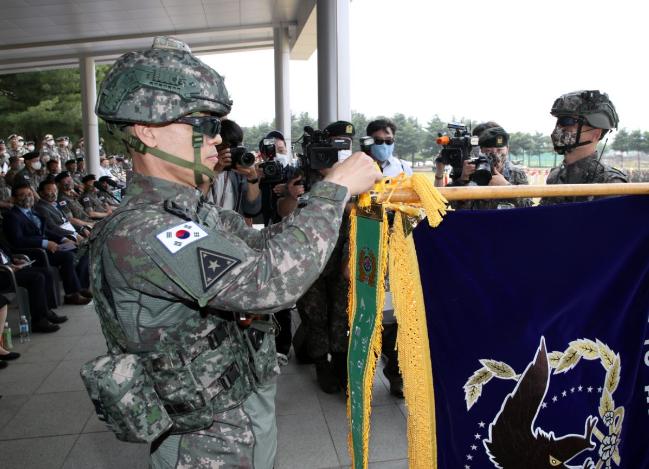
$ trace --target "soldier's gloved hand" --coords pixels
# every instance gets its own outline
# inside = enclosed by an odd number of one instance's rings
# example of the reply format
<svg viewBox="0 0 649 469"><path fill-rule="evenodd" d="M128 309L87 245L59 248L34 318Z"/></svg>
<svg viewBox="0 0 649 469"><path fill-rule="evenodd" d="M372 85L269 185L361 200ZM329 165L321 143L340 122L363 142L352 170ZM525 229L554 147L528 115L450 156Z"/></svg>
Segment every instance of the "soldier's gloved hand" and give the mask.
<svg viewBox="0 0 649 469"><path fill-rule="evenodd" d="M338 184L347 187L351 195L357 195L367 191L372 188L374 184L382 179L382 174L378 166L374 160L363 152L357 152L341 163L334 165L330 173L326 176L324 180Z"/></svg>

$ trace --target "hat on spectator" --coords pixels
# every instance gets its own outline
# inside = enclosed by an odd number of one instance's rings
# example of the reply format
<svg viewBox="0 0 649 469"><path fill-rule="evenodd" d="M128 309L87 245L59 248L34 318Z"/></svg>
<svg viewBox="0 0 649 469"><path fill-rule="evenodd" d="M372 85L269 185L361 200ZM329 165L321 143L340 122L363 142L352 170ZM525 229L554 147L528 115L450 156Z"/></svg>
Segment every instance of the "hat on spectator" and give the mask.
<svg viewBox="0 0 649 469"><path fill-rule="evenodd" d="M93 174L88 174L82 178L82 183L85 183L92 180L96 180L96 176Z"/></svg>
<svg viewBox="0 0 649 469"><path fill-rule="evenodd" d="M265 138L269 139L272 138L279 139L283 141L285 141L285 139L282 133L276 130L273 130L267 134Z"/></svg>
<svg viewBox="0 0 649 469"><path fill-rule="evenodd" d="M479 146L486 148L498 148L507 147L509 140L509 134L501 127L494 127L485 130L480 136L479 141Z"/></svg>
<svg viewBox="0 0 649 469"><path fill-rule="evenodd" d="M31 145L29 144L35 145L35 142L33 141L27 141L26 140L25 145Z"/></svg>
<svg viewBox="0 0 649 469"><path fill-rule="evenodd" d="M70 174L68 171L62 171L62 172L57 175L56 175L54 179L56 183L58 183L64 179L72 176Z"/></svg>
<svg viewBox="0 0 649 469"><path fill-rule="evenodd" d="M28 161L39 157L39 152L37 151L33 151L23 155L23 159L26 161Z"/></svg>
<svg viewBox="0 0 649 469"><path fill-rule="evenodd" d="M3 145L5 144L5 140L4 139L0 139L0 144L4 144Z"/></svg>
<svg viewBox="0 0 649 469"><path fill-rule="evenodd" d="M53 135L51 134L47 134L43 137L43 141L49 140L52 139L53 141Z"/></svg>
<svg viewBox="0 0 649 469"><path fill-rule="evenodd" d="M18 135L16 134L11 134L7 139L7 140L11 140L18 137Z"/></svg>
<svg viewBox="0 0 649 469"><path fill-rule="evenodd" d="M325 128L323 132L327 137L336 136L343 136L352 137L355 135L355 131L354 126L350 122L344 121L337 121L330 124Z"/></svg>
<svg viewBox="0 0 649 469"><path fill-rule="evenodd" d="M73 158L68 160L64 163L67 168L68 165L75 164L76 164L77 160Z"/></svg>
<svg viewBox="0 0 649 469"><path fill-rule="evenodd" d="M65 136L60 136L55 139L56 142L65 141L69 141L69 137Z"/></svg>

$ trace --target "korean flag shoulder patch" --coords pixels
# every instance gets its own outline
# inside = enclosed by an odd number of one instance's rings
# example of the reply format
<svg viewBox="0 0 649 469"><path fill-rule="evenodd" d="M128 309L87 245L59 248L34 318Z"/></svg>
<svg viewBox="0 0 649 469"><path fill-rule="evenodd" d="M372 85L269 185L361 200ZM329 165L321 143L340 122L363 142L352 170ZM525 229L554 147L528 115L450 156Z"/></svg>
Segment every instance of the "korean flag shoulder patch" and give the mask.
<svg viewBox="0 0 649 469"><path fill-rule="evenodd" d="M220 278L227 272L240 263L240 260L227 255L198 247L199 264L201 269L201 276L204 290L206 291Z"/></svg>
<svg viewBox="0 0 649 469"><path fill-rule="evenodd" d="M156 235L156 238L173 254L175 254L186 246L209 235L196 223L189 221L170 228Z"/></svg>

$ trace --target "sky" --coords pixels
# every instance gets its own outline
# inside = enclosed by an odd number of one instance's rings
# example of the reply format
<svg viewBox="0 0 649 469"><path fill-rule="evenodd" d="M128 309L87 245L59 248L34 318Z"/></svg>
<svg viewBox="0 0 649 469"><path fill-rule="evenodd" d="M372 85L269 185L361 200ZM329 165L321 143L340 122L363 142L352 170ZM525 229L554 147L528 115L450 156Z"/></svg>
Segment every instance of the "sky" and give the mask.
<svg viewBox="0 0 649 469"><path fill-rule="evenodd" d="M620 116L620 128L649 130L649 80L647 26L649 3L626 0L608 1L599 0L489 1L438 2L427 0L352 0L350 11L351 109L372 117L400 113L416 117L423 126L436 114L444 121L464 117L478 121L495 120L509 131L550 133L555 123L549 111L555 98L567 92L584 89L598 89L609 94ZM231 117L242 125L249 126L274 119L273 50L265 50L202 56L204 60L225 77L227 87L234 101ZM317 50L308 61L290 61L290 96L292 113L308 112L317 117Z"/></svg>

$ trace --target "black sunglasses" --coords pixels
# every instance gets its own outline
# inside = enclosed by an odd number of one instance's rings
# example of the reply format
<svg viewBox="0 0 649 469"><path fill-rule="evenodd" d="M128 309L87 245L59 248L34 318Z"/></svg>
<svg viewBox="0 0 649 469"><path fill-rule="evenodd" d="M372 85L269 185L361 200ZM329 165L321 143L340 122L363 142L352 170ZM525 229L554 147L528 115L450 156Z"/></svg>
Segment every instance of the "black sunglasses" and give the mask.
<svg viewBox="0 0 649 469"><path fill-rule="evenodd" d="M221 123L220 118L213 116L183 116L176 120L176 122L190 125L197 131L211 138L213 138L220 133Z"/></svg>
<svg viewBox="0 0 649 469"><path fill-rule="evenodd" d="M380 145L384 144L391 145L394 143L394 139L392 138L383 139L381 138L374 138L374 144Z"/></svg>
<svg viewBox="0 0 649 469"><path fill-rule="evenodd" d="M560 126L564 127L568 127L576 125L580 122L580 118L576 117L568 116L562 116L558 118L557 123Z"/></svg>

